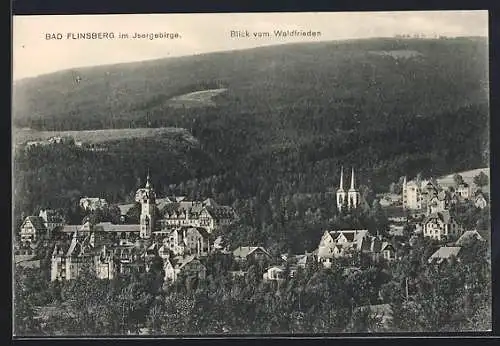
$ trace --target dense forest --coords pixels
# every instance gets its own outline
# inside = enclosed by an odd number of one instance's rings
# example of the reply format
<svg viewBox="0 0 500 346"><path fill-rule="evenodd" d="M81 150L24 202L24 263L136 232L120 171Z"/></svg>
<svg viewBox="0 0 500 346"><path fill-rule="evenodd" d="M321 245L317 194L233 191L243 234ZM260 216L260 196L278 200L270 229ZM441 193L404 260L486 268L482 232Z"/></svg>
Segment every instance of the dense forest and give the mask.
<svg viewBox="0 0 500 346"><path fill-rule="evenodd" d="M14 156L15 182L14 190L15 226L26 216L44 207L69 209L81 196L100 196L112 203L131 202L136 189L141 186L149 169L158 195L175 194L198 198L213 197L221 203L237 206L251 203L264 204L274 200L289 200L303 196L317 196L306 208L311 213L320 210L328 221L331 217L326 210L333 207L331 194L337 187L341 165L355 167L359 185L364 189L364 196L370 205L374 194L385 190L403 175L435 176L489 165L489 141L487 89L487 47L485 39L380 39L277 46L241 51L81 69L82 80L77 86L72 79L75 71L66 71L17 82L14 88L14 125L39 130L73 130L113 128L176 126L186 128L197 139L196 143L185 141L181 135L172 134L151 138L129 138L108 142L106 151L91 151L68 145L53 145L28 149L17 148ZM158 100L185 92L218 87L228 88L227 92L216 96L216 107L172 108ZM420 53L405 59L373 53L392 50L406 50Z"/></svg>

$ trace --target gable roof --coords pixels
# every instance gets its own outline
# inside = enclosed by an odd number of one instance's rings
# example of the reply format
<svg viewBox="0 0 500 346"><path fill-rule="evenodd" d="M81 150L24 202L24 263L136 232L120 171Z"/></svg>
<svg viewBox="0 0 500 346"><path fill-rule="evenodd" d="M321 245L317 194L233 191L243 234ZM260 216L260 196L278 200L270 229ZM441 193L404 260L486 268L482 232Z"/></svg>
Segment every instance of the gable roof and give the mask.
<svg viewBox="0 0 500 346"><path fill-rule="evenodd" d="M130 204L124 204L118 205L118 207L120 210L120 214L122 215L126 215L129 211L131 209L136 205L132 203Z"/></svg>
<svg viewBox="0 0 500 346"><path fill-rule="evenodd" d="M483 241L485 240L477 230L468 230L463 233L456 242L456 245L460 245L459 246L463 245L469 241L470 240L474 239L474 238L478 240Z"/></svg>
<svg viewBox="0 0 500 346"><path fill-rule="evenodd" d="M335 231L331 231L329 232L332 236L335 241L341 236L344 236L347 240L349 242L355 242L360 241L360 240L368 235L368 230L339 230Z"/></svg>
<svg viewBox="0 0 500 346"><path fill-rule="evenodd" d="M267 252L267 250L262 247L251 247L245 246L247 247L241 247L242 246L239 247L233 251L233 256L239 258L247 258L248 256L256 251L261 251L269 257L273 257Z"/></svg>
<svg viewBox="0 0 500 346"><path fill-rule="evenodd" d="M64 222L64 220L63 216L59 214L56 210L50 209L49 209L40 210L38 217L39 216L47 222L50 223L60 223Z"/></svg>
<svg viewBox="0 0 500 346"><path fill-rule="evenodd" d="M186 234L195 232L199 233L199 235L205 239L209 238L209 234L207 230L205 228L201 227L187 227L182 229L185 229Z"/></svg>
<svg viewBox="0 0 500 346"><path fill-rule="evenodd" d="M380 252L387 250L392 250L390 249L394 250L394 246L391 243L387 242L383 242L381 248L380 247Z"/></svg>
<svg viewBox="0 0 500 346"><path fill-rule="evenodd" d="M434 213L430 215L424 220L424 224L429 222L438 220L446 224L448 224L452 222L453 220L448 210L445 210L440 212Z"/></svg>
<svg viewBox="0 0 500 346"><path fill-rule="evenodd" d="M457 257L461 249L461 247L453 246L455 247L442 246L444 247L440 247L433 255L432 254L428 261L429 263L435 260L439 263L443 260L445 259L449 259L453 257Z"/></svg>
<svg viewBox="0 0 500 346"><path fill-rule="evenodd" d="M192 262L196 259L196 256L194 255L189 255L189 256L178 258L178 260L176 264L176 268L181 269L183 268L188 264Z"/></svg>
<svg viewBox="0 0 500 346"><path fill-rule="evenodd" d="M23 227L28 221L30 222L37 232L45 231L46 229L43 218L42 218L38 216L28 216L23 223Z"/></svg>

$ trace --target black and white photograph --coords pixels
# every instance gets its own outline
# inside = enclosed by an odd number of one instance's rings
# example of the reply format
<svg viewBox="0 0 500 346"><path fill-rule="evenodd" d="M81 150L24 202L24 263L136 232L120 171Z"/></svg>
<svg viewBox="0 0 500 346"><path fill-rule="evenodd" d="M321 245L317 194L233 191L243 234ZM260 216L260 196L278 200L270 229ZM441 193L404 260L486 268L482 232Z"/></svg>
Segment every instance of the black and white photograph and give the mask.
<svg viewBox="0 0 500 346"><path fill-rule="evenodd" d="M62 15L14 15L12 21L12 325L14 338L85 337L198 337L336 335L481 332L492 331L489 63L488 11L458 11L227 13Z"/></svg>

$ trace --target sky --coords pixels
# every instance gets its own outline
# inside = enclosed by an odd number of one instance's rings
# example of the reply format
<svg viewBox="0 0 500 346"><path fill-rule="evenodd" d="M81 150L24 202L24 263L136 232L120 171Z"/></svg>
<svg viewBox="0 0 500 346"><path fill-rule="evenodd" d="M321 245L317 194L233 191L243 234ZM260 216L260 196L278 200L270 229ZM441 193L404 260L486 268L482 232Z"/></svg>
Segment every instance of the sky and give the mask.
<svg viewBox="0 0 500 346"><path fill-rule="evenodd" d="M423 12L410 11L404 12L270 13L180 14L157 14L34 16L13 16L13 79L17 80L67 69L90 66L139 61L220 51L224 51L295 42L311 42L376 37L391 37L398 34L423 34L429 36L441 35L446 36L488 36L488 11L441 11ZM115 39L97 39L87 40L67 38L70 33L114 32ZM292 30L321 32L320 36L279 38L274 36L274 30ZM181 36L175 39L131 39L135 32L143 33L176 32ZM231 36L231 31L249 31L250 37L235 38ZM258 32L270 32L272 36L259 38L252 35ZM63 39L46 39L47 34L61 34ZM128 33L129 39L118 39L118 33Z"/></svg>

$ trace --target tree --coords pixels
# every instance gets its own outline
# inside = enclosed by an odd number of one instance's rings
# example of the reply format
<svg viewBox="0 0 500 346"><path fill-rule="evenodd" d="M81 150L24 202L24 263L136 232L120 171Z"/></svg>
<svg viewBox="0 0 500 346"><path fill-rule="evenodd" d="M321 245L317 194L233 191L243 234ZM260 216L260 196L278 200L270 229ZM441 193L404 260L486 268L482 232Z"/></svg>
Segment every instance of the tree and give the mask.
<svg viewBox="0 0 500 346"><path fill-rule="evenodd" d="M482 170L480 173L473 178L473 182L479 187L481 188L489 184L489 178Z"/></svg>
<svg viewBox="0 0 500 346"><path fill-rule="evenodd" d="M458 174L454 174L453 179L456 187L457 186L458 186L464 183L463 177L460 174L456 173Z"/></svg>

